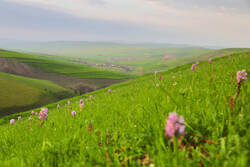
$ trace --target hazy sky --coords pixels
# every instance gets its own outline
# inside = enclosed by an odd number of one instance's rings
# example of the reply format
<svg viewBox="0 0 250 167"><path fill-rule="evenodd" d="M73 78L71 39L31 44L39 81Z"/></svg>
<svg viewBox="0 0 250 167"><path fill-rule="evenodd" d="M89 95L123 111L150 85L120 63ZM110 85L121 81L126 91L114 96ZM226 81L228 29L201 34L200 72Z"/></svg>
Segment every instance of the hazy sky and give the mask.
<svg viewBox="0 0 250 167"><path fill-rule="evenodd" d="M154 42L179 43L198 45L206 45L236 47L250 47L250 0L0 0L0 38L7 38L27 40L103 40L137 41Z"/></svg>

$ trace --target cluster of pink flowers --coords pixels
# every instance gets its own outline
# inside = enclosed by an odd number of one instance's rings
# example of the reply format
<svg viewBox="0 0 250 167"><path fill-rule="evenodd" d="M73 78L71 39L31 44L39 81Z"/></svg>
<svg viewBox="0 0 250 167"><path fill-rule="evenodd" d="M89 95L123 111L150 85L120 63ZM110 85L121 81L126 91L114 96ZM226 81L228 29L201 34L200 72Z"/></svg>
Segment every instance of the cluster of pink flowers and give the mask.
<svg viewBox="0 0 250 167"><path fill-rule="evenodd" d="M243 71L238 71L237 74L237 83L239 83L243 81L246 81L247 79L247 74L246 70L241 70Z"/></svg>
<svg viewBox="0 0 250 167"><path fill-rule="evenodd" d="M39 119L42 120L47 120L48 114L48 108L42 108L39 114Z"/></svg>
<svg viewBox="0 0 250 167"><path fill-rule="evenodd" d="M70 101L68 101L68 105L70 105Z"/></svg>
<svg viewBox="0 0 250 167"><path fill-rule="evenodd" d="M60 108L60 105L58 103L57 108Z"/></svg>
<svg viewBox="0 0 250 167"><path fill-rule="evenodd" d="M108 92L111 93L111 89L109 89Z"/></svg>
<svg viewBox="0 0 250 167"><path fill-rule="evenodd" d="M83 99L80 99L80 103L83 103Z"/></svg>
<svg viewBox="0 0 250 167"><path fill-rule="evenodd" d="M212 62L212 58L210 58L209 61L210 65Z"/></svg>
<svg viewBox="0 0 250 167"><path fill-rule="evenodd" d="M72 116L76 116L76 112L74 111L72 111Z"/></svg>
<svg viewBox="0 0 250 167"><path fill-rule="evenodd" d="M90 99L94 98L92 97L94 96L90 95Z"/></svg>
<svg viewBox="0 0 250 167"><path fill-rule="evenodd" d="M21 116L18 116L18 120L21 120Z"/></svg>
<svg viewBox="0 0 250 167"><path fill-rule="evenodd" d="M191 70L194 71L195 71L196 66L194 65L196 64L192 64Z"/></svg>
<svg viewBox="0 0 250 167"><path fill-rule="evenodd" d="M200 65L199 64L198 60L197 62L196 60L196 66Z"/></svg>
<svg viewBox="0 0 250 167"><path fill-rule="evenodd" d="M158 71L155 71L154 74L157 75L158 73Z"/></svg>
<svg viewBox="0 0 250 167"><path fill-rule="evenodd" d="M33 111L31 113L33 116L35 112Z"/></svg>
<svg viewBox="0 0 250 167"><path fill-rule="evenodd" d="M28 120L31 121L32 119L30 116Z"/></svg>
<svg viewBox="0 0 250 167"><path fill-rule="evenodd" d="M167 137L171 138L175 136L179 136L184 135L185 127L184 122L184 118L182 116L178 117L177 113L173 112L175 113L170 113L170 116L169 114L168 119L166 125L165 133Z"/></svg>
<svg viewBox="0 0 250 167"><path fill-rule="evenodd" d="M10 122L10 124L14 124L15 123L15 119L11 119Z"/></svg>

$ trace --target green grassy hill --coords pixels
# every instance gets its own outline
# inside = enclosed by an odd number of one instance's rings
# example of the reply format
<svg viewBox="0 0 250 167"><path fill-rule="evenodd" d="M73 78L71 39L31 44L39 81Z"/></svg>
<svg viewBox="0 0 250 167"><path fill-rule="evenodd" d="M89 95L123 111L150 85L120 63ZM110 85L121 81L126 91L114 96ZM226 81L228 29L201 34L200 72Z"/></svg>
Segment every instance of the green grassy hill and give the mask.
<svg viewBox="0 0 250 167"><path fill-rule="evenodd" d="M37 67L44 70L51 72L62 74L69 76L81 78L94 78L115 79L125 79L135 77L135 75L113 71L96 69L86 65L61 59L60 57L52 56L53 55L32 54L22 53L7 51L1 51L0 49L0 58L6 58L20 62L34 67Z"/></svg>
<svg viewBox="0 0 250 167"><path fill-rule="evenodd" d="M0 116L8 115L30 109L35 108L66 98L72 97L73 93L60 86L48 81L39 80L13 75L2 73L0 73Z"/></svg>
<svg viewBox="0 0 250 167"><path fill-rule="evenodd" d="M91 93L93 98L88 94L45 106L49 109L47 120L41 121L36 115L31 115L30 111L5 117L0 119L0 166L138 166L147 165L176 167L181 166L238 166L243 167L249 165L250 135L249 124L250 120L249 99L250 90L249 80L242 82L237 96L237 88L236 75L237 71L245 69L249 75L250 55L246 52L213 59L210 65L207 60L199 63L194 72L190 69L192 64L188 64L160 73L163 79L159 81L159 73L156 77L153 72L133 80L111 86ZM171 141L165 134L166 117L172 112L176 112L184 117L186 129L181 142L183 146L179 148L177 140ZM79 101L84 98L84 108L80 110ZM15 123L10 126L10 119L16 119ZM76 117L71 115L72 110L76 111ZM60 104L60 109L56 108L56 104ZM22 120L16 120L20 114ZM110 88L112 93L107 93ZM40 108L34 111L40 112ZM71 105L67 105L69 100ZM28 120L29 116L32 120Z"/></svg>

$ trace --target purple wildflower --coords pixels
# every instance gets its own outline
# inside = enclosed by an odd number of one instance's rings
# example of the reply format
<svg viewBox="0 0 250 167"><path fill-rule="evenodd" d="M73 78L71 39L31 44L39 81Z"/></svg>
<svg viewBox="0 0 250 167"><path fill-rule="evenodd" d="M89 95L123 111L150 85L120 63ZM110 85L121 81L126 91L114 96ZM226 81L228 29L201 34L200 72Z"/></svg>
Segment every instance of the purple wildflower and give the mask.
<svg viewBox="0 0 250 167"><path fill-rule="evenodd" d="M108 92L111 93L111 89L109 89Z"/></svg>
<svg viewBox="0 0 250 167"><path fill-rule="evenodd" d="M198 60L197 62L196 60L196 66L200 65L199 64Z"/></svg>
<svg viewBox="0 0 250 167"><path fill-rule="evenodd" d="M172 138L173 136L177 136L184 135L185 127L184 122L184 118L182 116L178 117L177 113L170 113L169 117L168 115L168 120L167 120L165 132L166 136Z"/></svg>
<svg viewBox="0 0 250 167"><path fill-rule="evenodd" d="M48 113L48 109L46 108L42 108L39 114L39 119L41 120L45 120L46 119L47 121Z"/></svg>
<svg viewBox="0 0 250 167"><path fill-rule="evenodd" d="M30 116L28 120L31 121L32 119Z"/></svg>
<svg viewBox="0 0 250 167"><path fill-rule="evenodd" d="M247 74L246 70L241 70L243 71L238 71L237 74L237 83L239 83L243 81L246 81L247 79Z"/></svg>
<svg viewBox="0 0 250 167"><path fill-rule="evenodd" d="M18 116L18 120L21 120L21 116Z"/></svg>
<svg viewBox="0 0 250 167"><path fill-rule="evenodd" d="M209 61L210 65L212 62L212 58L210 58Z"/></svg>
<svg viewBox="0 0 250 167"><path fill-rule="evenodd" d="M32 111L31 114L34 115L34 111Z"/></svg>
<svg viewBox="0 0 250 167"><path fill-rule="evenodd" d="M72 116L76 116L76 112L74 111L72 111Z"/></svg>
<svg viewBox="0 0 250 167"><path fill-rule="evenodd" d="M94 96L90 95L90 99L94 98L92 97Z"/></svg>
<svg viewBox="0 0 250 167"><path fill-rule="evenodd" d="M15 123L15 119L11 119L10 122L10 124L14 124Z"/></svg>
<svg viewBox="0 0 250 167"><path fill-rule="evenodd" d="M58 103L57 108L60 108L60 105Z"/></svg>
<svg viewBox="0 0 250 167"><path fill-rule="evenodd" d="M70 101L68 101L68 105L70 105Z"/></svg>
<svg viewBox="0 0 250 167"><path fill-rule="evenodd" d="M83 103L83 99L80 99L80 103Z"/></svg>
<svg viewBox="0 0 250 167"><path fill-rule="evenodd" d="M158 71L155 71L154 74L157 75L158 73Z"/></svg>
<svg viewBox="0 0 250 167"><path fill-rule="evenodd" d="M192 64L191 70L194 71L195 71L196 66L194 65L196 64Z"/></svg>

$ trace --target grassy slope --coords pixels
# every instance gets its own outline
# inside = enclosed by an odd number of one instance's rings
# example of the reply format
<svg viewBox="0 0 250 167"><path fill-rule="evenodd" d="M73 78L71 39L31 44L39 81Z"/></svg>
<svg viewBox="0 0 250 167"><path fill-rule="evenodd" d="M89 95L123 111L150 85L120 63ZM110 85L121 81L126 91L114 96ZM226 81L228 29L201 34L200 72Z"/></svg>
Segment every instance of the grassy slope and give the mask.
<svg viewBox="0 0 250 167"><path fill-rule="evenodd" d="M40 55L42 54L38 55L40 56L21 53L6 51L0 51L0 57L3 57L18 61L23 63L49 71L66 75L75 77L84 78L99 78L122 79L134 77L134 75L119 72L107 71L95 69L85 65L78 63L68 61L60 59L61 58L45 55Z"/></svg>
<svg viewBox="0 0 250 167"><path fill-rule="evenodd" d="M197 166L201 165L208 166L247 166L249 162L250 138L249 123L250 119L249 100L250 89L249 81L243 83L240 95L236 99L232 114L230 114L230 98L236 94L236 72L245 68L249 74L250 61L248 61L250 57L249 53L240 53L218 59L213 59L213 63L201 62L194 73L190 69L191 63L162 73L163 81L159 81L153 74L145 75L134 80L114 85L105 89L93 92L93 100L86 102L83 111L80 111L78 101L82 98L88 98L89 94L71 99L70 107L78 113L76 117L72 116L66 100L60 102L61 108L56 110L56 104L48 105L49 111L48 119L42 127L37 127L40 123L37 116L31 116L30 112L22 113L22 120L17 122L13 125L9 125L9 118L17 118L18 114L0 119L0 145L0 166L104 166L119 166L123 164L127 166L140 166L146 153L156 166ZM166 117L171 112L176 112L185 117L186 131L183 141L184 147L174 154L171 149L171 144L166 138L164 132ZM93 124L92 131L88 131L88 124ZM110 87L112 94L106 93ZM33 121L27 121L30 115ZM30 130L26 129L29 124ZM159 83L159 87L154 86ZM205 143L204 139L209 140Z"/></svg>
<svg viewBox="0 0 250 167"><path fill-rule="evenodd" d="M154 48L132 47L110 47L108 48L99 47L95 48L91 48L73 49L65 51L54 52L61 55L66 55L70 55L70 57L64 56L64 59L71 59L73 55L73 59L80 59L91 62L99 62L110 63L108 60L114 58L133 58L137 59L133 61L120 60L112 61L111 63L118 65L126 66L130 68L130 73L139 74L147 73L153 70L162 70L173 67L179 65L187 63L193 60L192 58L202 54L209 53L212 49L208 49L196 47L174 48ZM168 54L176 54L175 60L173 59L174 63L164 62L162 61L163 57ZM185 60L188 59L188 61Z"/></svg>
<svg viewBox="0 0 250 167"><path fill-rule="evenodd" d="M64 88L51 82L23 77L2 73L0 73L0 93L1 91L0 98L0 116L11 114L19 112L33 108L45 105L68 97L72 97L73 93L70 92Z"/></svg>
<svg viewBox="0 0 250 167"><path fill-rule="evenodd" d="M73 49L69 49L66 51L54 51L58 54L65 55L67 56L61 56L64 60L71 59L76 59L83 60L91 62L97 62L110 63L118 65L125 66L130 68L130 73L137 74L141 74L150 73L151 71L158 70L158 71L163 70L169 69L174 67L196 61L196 60L201 61L213 57L217 57L221 54L229 54L238 52L242 52L246 50L246 48L235 48L229 49L213 50L204 48L196 47L174 48L154 48L132 47L97 47L95 48L83 48L79 49L75 48ZM123 59L110 62L108 60L114 58L133 58L136 60L128 61ZM177 56L167 61L163 61L163 56L173 54Z"/></svg>

